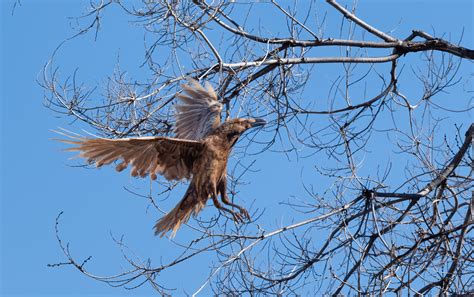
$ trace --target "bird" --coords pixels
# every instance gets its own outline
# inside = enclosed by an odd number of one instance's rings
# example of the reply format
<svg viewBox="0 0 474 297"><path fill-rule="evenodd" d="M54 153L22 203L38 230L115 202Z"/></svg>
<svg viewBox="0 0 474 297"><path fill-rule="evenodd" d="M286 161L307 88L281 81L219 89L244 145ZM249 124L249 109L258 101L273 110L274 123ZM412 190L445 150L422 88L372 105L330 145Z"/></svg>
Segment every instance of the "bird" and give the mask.
<svg viewBox="0 0 474 297"><path fill-rule="evenodd" d="M156 222L154 226L154 234L162 237L169 232L171 238L175 236L181 225L187 222L191 216L196 216L206 205L208 200L212 199L214 206L220 211L231 215L233 220L240 223L250 219L248 211L243 207L233 203L229 198L227 192L227 163L233 147L241 135L249 129L264 126L266 121L260 118L235 118L226 120L222 124L220 116L223 106L210 83L206 82L204 87L196 80L189 78L186 84L181 84L182 92L177 92L176 97L180 100L179 104L175 104L175 126L174 131L175 137L157 136L112 139L106 138L91 138L62 133L69 138L58 140L74 146L65 149L65 151L79 152L79 157L85 158L89 164L95 164L97 168L117 161L116 170L120 172L130 165L132 177L143 177L149 176L154 181L159 174L169 181L178 180L189 180L189 185L184 195L178 204L170 211ZM224 206L218 200L219 195Z"/></svg>

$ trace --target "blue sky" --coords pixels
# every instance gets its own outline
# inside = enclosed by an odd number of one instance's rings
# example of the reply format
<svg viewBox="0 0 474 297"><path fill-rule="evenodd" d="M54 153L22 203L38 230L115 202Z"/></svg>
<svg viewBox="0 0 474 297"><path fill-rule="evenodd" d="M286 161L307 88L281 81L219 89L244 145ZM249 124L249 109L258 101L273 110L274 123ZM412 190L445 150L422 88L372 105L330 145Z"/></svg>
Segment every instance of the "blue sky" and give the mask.
<svg viewBox="0 0 474 297"><path fill-rule="evenodd" d="M72 35L74 23L68 17L81 15L89 1L22 1L12 14L13 1L1 1L1 91L0 95L1 137L0 144L1 234L0 291L2 296L77 296L81 295L96 296L132 296L151 294L151 289L145 286L134 291L114 288L87 278L71 267L48 268L46 264L64 261L55 239L54 221L60 211L64 211L61 222L61 230L65 241L71 242L71 253L79 258L93 257L88 266L90 270L98 274L112 274L119 271L124 262L110 235L124 236L131 249L142 258L150 257L157 260L171 256L176 252L167 240L154 237L151 228L159 215L150 209L147 200L128 194L124 186L145 194L149 186L148 181L138 181L123 173L118 175L111 169L92 170L72 167L75 163L69 160L70 155L61 151L62 145L50 140L55 135L49 130L63 127L78 132L83 126L70 124L69 120L58 116L43 105L43 90L37 83L42 67L60 41ZM66 73L80 65L79 74L84 81L100 84L119 59L121 68L140 76L139 62L143 55L143 36L138 27L130 26L126 17L112 9L107 15L97 42L91 34L66 43L60 54L61 65ZM451 40L458 40L464 28L463 46L473 48L473 3L469 1L361 1L358 10L362 18L384 30L395 29L394 35L399 37L408 35L411 29L421 29L431 33L451 33ZM305 193L300 180L291 178L311 170L314 160L292 158L288 160L274 151L259 156L254 166L259 171L247 173L246 180L252 182L243 186L241 194L243 204L248 205L257 200L260 209L267 209L261 224L278 226L284 222L290 222L293 214L277 203L295 196L304 197ZM195 291L206 278L205 269L198 271L194 267L210 267L209 259L200 257L187 264L187 268L177 268L163 275L163 282L177 288L176 295ZM446 102L457 96L464 98L460 104L466 106L466 96L458 89L449 94L441 94L440 102ZM181 198L182 191L178 191L163 203L169 208ZM464 118L453 118L450 122L465 123L472 122L472 115ZM461 76L472 76L472 65L461 68ZM406 80L404 89L420 87ZM242 161L248 164L257 158L249 156ZM315 85L309 89L322 97Z"/></svg>

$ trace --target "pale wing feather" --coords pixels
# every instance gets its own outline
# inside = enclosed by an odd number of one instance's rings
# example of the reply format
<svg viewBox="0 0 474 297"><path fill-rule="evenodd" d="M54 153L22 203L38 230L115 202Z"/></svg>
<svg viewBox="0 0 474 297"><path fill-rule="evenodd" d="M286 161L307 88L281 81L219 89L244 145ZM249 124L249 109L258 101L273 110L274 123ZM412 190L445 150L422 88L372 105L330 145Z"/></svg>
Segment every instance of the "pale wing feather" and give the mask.
<svg viewBox="0 0 474 297"><path fill-rule="evenodd" d="M188 84L182 85L183 91L181 94L177 94L177 98L181 99L181 103L175 106L177 112L175 116L176 120L176 124L175 133L177 138L196 140L201 140L210 132L219 126L220 122L220 113L222 109L222 104L218 102L217 96L214 90L210 84L206 82L205 88L199 84L196 80L190 79Z"/></svg>
<svg viewBox="0 0 474 297"><path fill-rule="evenodd" d="M87 159L89 163L95 163L97 167L109 164L115 161L121 161L116 167L116 171L121 171L130 165L132 176L138 176L143 177L150 175L152 179L156 179L157 174L163 175L166 179L171 180L189 179L192 175L192 167L195 159L199 157L202 149L202 143L198 141L161 137L124 138L124 139L87 138L60 133L67 136L72 139L58 139L61 141L76 146L66 149L66 151L80 151L79 156Z"/></svg>

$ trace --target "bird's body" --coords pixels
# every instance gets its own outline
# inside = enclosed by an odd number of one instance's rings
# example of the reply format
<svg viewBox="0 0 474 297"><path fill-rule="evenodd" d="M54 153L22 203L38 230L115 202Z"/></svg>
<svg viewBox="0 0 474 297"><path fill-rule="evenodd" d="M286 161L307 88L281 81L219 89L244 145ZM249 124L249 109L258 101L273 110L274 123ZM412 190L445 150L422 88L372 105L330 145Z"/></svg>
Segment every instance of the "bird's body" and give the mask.
<svg viewBox="0 0 474 297"><path fill-rule="evenodd" d="M234 145L242 133L252 127L264 125L265 121L258 119L232 119L220 124L220 113L222 106L217 100L214 90L208 85L204 88L192 79L189 85L183 85L183 89L188 95L178 94L184 104L177 106L176 138L162 137L153 137L110 139L101 138L91 139L67 135L75 140L61 140L78 146L67 149L69 151L81 151L80 156L87 158L89 162L95 162L98 167L120 160L116 168L118 172L124 170L128 165L132 166L131 175L143 177L149 175L154 180L159 173L169 180L190 179L190 184L184 196L175 208L157 222L155 226L155 234L162 236L171 230L174 236L180 225L188 221L190 215L196 215L206 204L210 197L218 209L231 214L234 220L239 221L249 217L245 209L232 203L228 198L226 193L227 179L226 175L228 158ZM237 208L239 212L234 211L221 205L218 199L219 194L224 204Z"/></svg>
<svg viewBox="0 0 474 297"><path fill-rule="evenodd" d="M155 234L163 234L170 230L176 231L180 226L182 222L186 222L191 214L195 215L206 205L207 201L210 197L217 197L219 191L218 185L225 183L226 177L226 169L229 152L222 143L222 138L217 135L210 135L203 140L203 147L201 153L201 157L195 160L192 170L193 174L188 188L181 202L170 212L166 216L159 220L155 226Z"/></svg>

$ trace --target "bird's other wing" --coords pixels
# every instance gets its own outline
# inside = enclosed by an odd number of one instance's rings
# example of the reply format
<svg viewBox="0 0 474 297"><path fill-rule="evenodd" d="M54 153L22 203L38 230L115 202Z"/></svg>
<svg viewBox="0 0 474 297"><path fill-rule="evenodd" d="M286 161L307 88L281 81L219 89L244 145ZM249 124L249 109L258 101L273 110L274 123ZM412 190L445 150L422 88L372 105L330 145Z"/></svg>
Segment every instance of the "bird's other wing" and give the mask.
<svg viewBox="0 0 474 297"><path fill-rule="evenodd" d="M198 141L180 139L164 137L152 137L130 138L117 139L95 138L87 138L60 133L69 137L71 139L57 139L62 142L75 145L74 147L65 149L65 151L80 151L79 157L87 158L89 163L95 163L97 167L109 164L115 161L121 161L116 167L116 171L121 171L130 165L131 167L131 176L137 176L144 177L148 175L153 179L157 179L157 174L163 175L166 179L171 180L189 179L192 175L192 169L194 161L200 156L202 150L203 144Z"/></svg>
<svg viewBox="0 0 474 297"><path fill-rule="evenodd" d="M205 88L202 86L194 79L189 79L188 84L183 84L182 86L183 92L176 95L181 101L181 103L176 105L177 112L175 116L176 120L176 124L175 133L177 138L196 140L201 140L211 131L219 126L220 122L220 113L222 109L222 104L218 101L216 93L210 84L206 81Z"/></svg>

